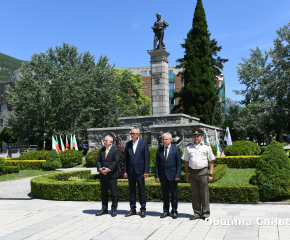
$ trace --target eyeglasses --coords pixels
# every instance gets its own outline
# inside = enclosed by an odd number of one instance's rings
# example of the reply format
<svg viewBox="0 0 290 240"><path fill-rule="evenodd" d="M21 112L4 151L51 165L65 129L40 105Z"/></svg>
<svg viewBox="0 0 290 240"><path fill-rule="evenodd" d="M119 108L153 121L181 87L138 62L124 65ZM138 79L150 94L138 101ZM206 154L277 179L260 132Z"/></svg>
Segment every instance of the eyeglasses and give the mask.
<svg viewBox="0 0 290 240"><path fill-rule="evenodd" d="M139 133L130 133L130 135L137 135Z"/></svg>

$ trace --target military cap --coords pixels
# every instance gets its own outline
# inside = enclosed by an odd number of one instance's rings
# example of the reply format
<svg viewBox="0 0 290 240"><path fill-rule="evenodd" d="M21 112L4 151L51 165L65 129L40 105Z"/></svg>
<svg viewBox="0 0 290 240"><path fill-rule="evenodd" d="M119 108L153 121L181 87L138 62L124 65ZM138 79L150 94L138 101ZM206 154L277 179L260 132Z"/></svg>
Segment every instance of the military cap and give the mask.
<svg viewBox="0 0 290 240"><path fill-rule="evenodd" d="M204 133L204 131L198 128L193 128L192 131L193 135L203 135Z"/></svg>

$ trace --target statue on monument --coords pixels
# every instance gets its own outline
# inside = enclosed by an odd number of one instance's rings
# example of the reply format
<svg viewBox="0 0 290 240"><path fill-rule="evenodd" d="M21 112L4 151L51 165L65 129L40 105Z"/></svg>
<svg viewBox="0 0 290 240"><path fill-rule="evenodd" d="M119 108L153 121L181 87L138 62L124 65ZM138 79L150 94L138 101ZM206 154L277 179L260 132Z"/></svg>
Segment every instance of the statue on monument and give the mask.
<svg viewBox="0 0 290 240"><path fill-rule="evenodd" d="M163 41L164 36L164 32L165 28L169 26L169 25L165 20L161 20L161 14L159 13L156 14L157 20L151 28L152 28L154 33L155 33L154 40L154 45L152 50L161 49L165 49L165 43ZM158 47L157 45L157 41L159 41Z"/></svg>

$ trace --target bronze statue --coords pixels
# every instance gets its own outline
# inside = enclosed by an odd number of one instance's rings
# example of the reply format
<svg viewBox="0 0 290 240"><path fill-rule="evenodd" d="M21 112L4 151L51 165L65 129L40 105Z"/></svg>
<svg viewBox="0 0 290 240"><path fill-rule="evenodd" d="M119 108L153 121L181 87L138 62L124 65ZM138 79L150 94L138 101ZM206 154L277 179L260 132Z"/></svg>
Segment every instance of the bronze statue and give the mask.
<svg viewBox="0 0 290 240"><path fill-rule="evenodd" d="M156 14L157 20L151 28L152 28L154 33L155 33L154 40L154 45L152 50L161 49L165 49L165 43L163 41L164 36L164 32L165 28L169 26L169 25L165 20L161 20L161 14L159 13ZM157 45L157 41L159 41L158 47Z"/></svg>

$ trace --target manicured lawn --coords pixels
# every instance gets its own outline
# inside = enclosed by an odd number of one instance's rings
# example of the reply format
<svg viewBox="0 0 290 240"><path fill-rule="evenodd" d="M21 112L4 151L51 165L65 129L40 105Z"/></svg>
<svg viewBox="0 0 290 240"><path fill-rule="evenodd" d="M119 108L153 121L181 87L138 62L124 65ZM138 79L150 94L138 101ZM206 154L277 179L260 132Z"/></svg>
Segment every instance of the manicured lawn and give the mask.
<svg viewBox="0 0 290 240"><path fill-rule="evenodd" d="M232 169L228 169L227 172L222 178L215 182L213 183L220 184L249 184L249 180L252 175L255 171L257 169L236 169L230 168Z"/></svg>
<svg viewBox="0 0 290 240"><path fill-rule="evenodd" d="M5 181L19 179L29 177L44 175L54 173L61 172L59 171L51 171L33 170L20 170L19 173L14 173L10 174L0 175L0 181Z"/></svg>

